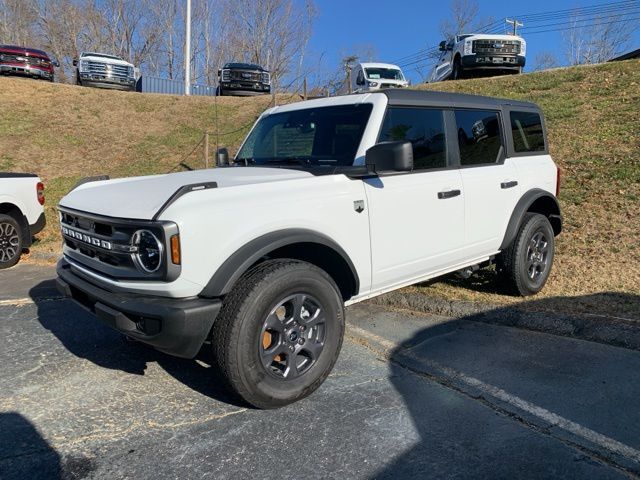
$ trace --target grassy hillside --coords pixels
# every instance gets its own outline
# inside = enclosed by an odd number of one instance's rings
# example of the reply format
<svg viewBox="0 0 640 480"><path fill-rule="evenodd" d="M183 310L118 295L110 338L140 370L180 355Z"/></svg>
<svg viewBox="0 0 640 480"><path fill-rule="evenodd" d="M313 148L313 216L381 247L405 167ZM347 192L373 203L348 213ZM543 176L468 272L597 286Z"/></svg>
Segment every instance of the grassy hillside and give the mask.
<svg viewBox="0 0 640 480"><path fill-rule="evenodd" d="M465 92L533 101L541 105L546 115L552 155L563 171L563 184L560 198L565 218L565 231L558 240L556 264L543 297L565 297L610 292L605 301L600 296L597 304L586 299L573 303L571 308L640 318L640 194L640 62L635 60L594 66L563 69L525 75L438 83L417 88ZM216 103L212 98L122 93L0 77L0 170L38 172L47 183L49 225L33 251L56 252L59 242L54 207L58 199L81 177L105 173L113 177L166 172L186 157L186 163L194 167L202 167L202 148L190 154L206 130L215 134ZM218 99L217 112L220 145L236 148L257 115L271 102L271 98L223 98ZM447 297L503 303L518 301L502 294L490 270L471 280L463 281L453 278L413 288ZM216 135L211 135L211 152L215 149ZM293 101L291 97L279 97L278 103Z"/></svg>

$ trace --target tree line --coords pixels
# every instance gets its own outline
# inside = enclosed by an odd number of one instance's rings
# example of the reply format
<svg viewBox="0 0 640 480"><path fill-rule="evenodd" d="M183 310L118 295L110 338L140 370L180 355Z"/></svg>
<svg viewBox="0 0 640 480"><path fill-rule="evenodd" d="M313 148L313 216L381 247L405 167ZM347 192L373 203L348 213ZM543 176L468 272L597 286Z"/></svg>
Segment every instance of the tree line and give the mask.
<svg viewBox="0 0 640 480"><path fill-rule="evenodd" d="M146 74L172 79L184 79L184 56L186 0L0 0L0 44L14 44L44 49L59 62L58 76L61 82L74 82L73 60L83 51L93 51L117 55L139 67ZM313 0L192 0L192 29L191 78L194 83L215 84L218 70L228 60L260 64L271 71L273 84L277 88L291 87L283 83L301 83L305 52L311 33L316 10Z"/></svg>

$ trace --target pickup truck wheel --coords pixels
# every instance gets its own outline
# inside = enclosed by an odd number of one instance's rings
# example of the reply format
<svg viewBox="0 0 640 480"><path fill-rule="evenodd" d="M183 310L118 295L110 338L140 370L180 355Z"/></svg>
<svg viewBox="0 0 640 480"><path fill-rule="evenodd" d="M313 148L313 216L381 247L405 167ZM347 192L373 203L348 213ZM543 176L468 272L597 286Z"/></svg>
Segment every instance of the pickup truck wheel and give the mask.
<svg viewBox="0 0 640 480"><path fill-rule="evenodd" d="M212 342L218 366L232 389L248 403L258 408L268 409L281 407L306 397L319 387L331 371L339 354L344 334L344 315L343 300L335 283L326 272L306 262L285 259L265 261L247 273L225 299L220 314L214 325Z"/></svg>
<svg viewBox="0 0 640 480"><path fill-rule="evenodd" d="M451 79L453 80L457 80L462 78L462 68L461 61L459 57L456 57L453 64L452 68Z"/></svg>
<svg viewBox="0 0 640 480"><path fill-rule="evenodd" d="M549 276L554 258L554 233L551 225L547 217L541 214L527 213L524 217L517 235L511 245L500 255L499 265L509 287L520 295L525 296L536 294L543 288Z"/></svg>
<svg viewBox="0 0 640 480"><path fill-rule="evenodd" d="M0 270L11 267L18 263L23 247L23 235L21 227L13 217L8 215L0 214Z"/></svg>

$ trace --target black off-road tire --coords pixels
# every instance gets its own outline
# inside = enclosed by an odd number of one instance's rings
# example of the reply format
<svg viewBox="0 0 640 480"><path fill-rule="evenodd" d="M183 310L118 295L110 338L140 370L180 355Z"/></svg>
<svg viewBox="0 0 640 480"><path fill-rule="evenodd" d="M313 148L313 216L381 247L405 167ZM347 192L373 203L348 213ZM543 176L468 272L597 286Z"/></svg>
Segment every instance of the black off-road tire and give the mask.
<svg viewBox="0 0 640 480"><path fill-rule="evenodd" d="M553 229L547 217L541 214L533 213L526 213L514 240L509 247L502 252L498 258L498 270L502 276L507 288L513 293L523 296L529 296L538 293L544 286L549 276L553 264L555 243Z"/></svg>
<svg viewBox="0 0 640 480"><path fill-rule="evenodd" d="M461 63L460 57L456 57L453 64L452 68L451 77L450 75L451 80L458 80L463 78L463 69Z"/></svg>
<svg viewBox="0 0 640 480"><path fill-rule="evenodd" d="M18 263L24 244L24 236L22 228L16 219L12 216L4 214L0 214L0 269L10 268Z"/></svg>
<svg viewBox="0 0 640 480"><path fill-rule="evenodd" d="M342 344L344 332L344 304L337 285L327 273L311 264L291 259L275 259L259 264L244 275L230 293L225 297L222 308L213 328L212 341L214 355L220 371L231 389L246 402L257 408L270 409L285 406L308 396L322 384L331 371L338 357ZM265 366L268 350L263 344L267 319L274 319L277 309L285 309L283 301L290 298L302 298L305 306L308 299L313 299L324 314L323 341L315 360L311 360L300 374L296 366L295 376L287 378L272 366ZM274 333L274 339L280 338L279 347L294 348L288 343L293 335L282 333ZM297 342L304 342L303 336L319 332L320 326L308 327L305 333L298 331ZM310 318L306 308L300 308L302 318L306 314ZM290 361L296 362L299 357L293 354ZM308 347L320 345L309 340ZM287 366L290 358L287 350L286 355ZM278 354L275 359L283 358Z"/></svg>

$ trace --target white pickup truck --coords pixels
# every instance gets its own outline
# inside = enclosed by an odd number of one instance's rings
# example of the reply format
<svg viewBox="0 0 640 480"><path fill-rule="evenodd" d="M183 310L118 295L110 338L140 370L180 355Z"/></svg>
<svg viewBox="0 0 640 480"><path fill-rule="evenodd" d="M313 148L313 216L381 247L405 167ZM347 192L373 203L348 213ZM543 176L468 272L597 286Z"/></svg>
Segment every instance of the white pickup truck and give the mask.
<svg viewBox="0 0 640 480"><path fill-rule="evenodd" d="M36 174L14 173L6 173L0 172L0 269L8 268L18 263L22 251L30 246L34 235L40 232L45 227L45 217L43 207L45 201L43 184Z"/></svg>
<svg viewBox="0 0 640 480"><path fill-rule="evenodd" d="M465 34L456 36L446 41L442 41L439 46L440 54L438 59L430 74L429 82L435 82L448 79L455 80L481 74L491 74L500 75L512 73L520 73L525 66L526 58L526 41L522 37L514 35Z"/></svg>
<svg viewBox="0 0 640 480"><path fill-rule="evenodd" d="M345 323L344 306L450 272L473 269L495 262L515 293L528 296L541 290L549 275L554 256L554 238L563 228L557 198L558 171L549 154L542 112L532 103L457 94L396 89L375 93L347 95L269 108L257 121L230 165L213 169L154 176L87 182L68 193L59 203L64 249L58 268L58 289L125 335L171 354L191 359L203 346L212 347L219 366L232 389L251 405L273 409L300 399L315 390L331 371L341 347Z"/></svg>
<svg viewBox="0 0 640 480"><path fill-rule="evenodd" d="M135 90L136 84L136 74L134 65L117 56L100 53L90 52L82 52L78 59L73 59L73 65L76 66L76 81L77 85L131 91Z"/></svg>

